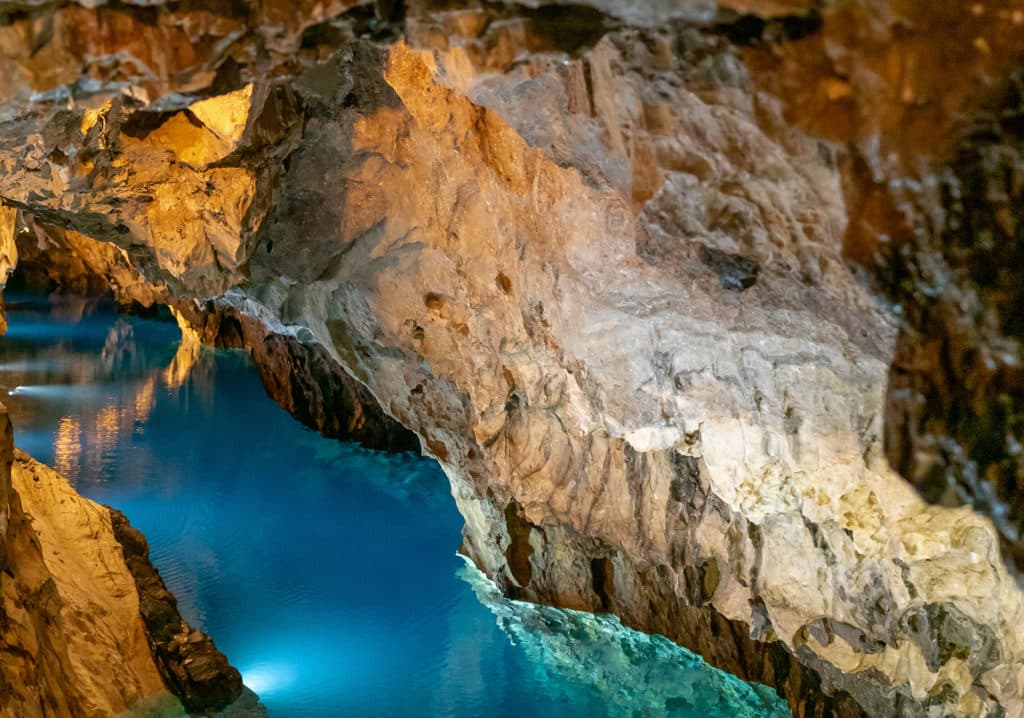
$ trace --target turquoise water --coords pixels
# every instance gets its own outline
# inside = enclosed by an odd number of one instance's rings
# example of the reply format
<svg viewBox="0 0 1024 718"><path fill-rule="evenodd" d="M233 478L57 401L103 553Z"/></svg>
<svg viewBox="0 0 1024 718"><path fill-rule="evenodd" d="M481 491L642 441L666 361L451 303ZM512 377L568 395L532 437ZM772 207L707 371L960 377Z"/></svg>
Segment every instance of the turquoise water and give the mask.
<svg viewBox="0 0 1024 718"><path fill-rule="evenodd" d="M526 717L788 716L773 691L728 677L669 641L623 629L615 619L509 602L480 574L457 556L461 525L444 476L433 462L410 455L388 455L325 439L299 425L266 396L247 354L183 345L174 323L119 316L103 302L8 296L9 333L0 341L0 377L20 447L61 471L84 495L122 510L149 537L153 559L189 621L211 635L275 717L378 716Z"/></svg>

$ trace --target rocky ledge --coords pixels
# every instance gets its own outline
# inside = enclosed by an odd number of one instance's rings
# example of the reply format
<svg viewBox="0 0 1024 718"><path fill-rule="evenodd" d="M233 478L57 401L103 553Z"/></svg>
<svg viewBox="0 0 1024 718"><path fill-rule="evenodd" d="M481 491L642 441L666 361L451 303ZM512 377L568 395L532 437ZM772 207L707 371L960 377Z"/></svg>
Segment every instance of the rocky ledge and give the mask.
<svg viewBox="0 0 1024 718"><path fill-rule="evenodd" d="M149 548L145 537L118 511L109 508L113 533L121 548L126 566L134 581L139 598L139 608L151 652L164 683L191 714L224 709L241 697L243 689L241 675L216 648L208 636L191 628L178 612L176 599L167 589L157 571L149 561Z"/></svg>
<svg viewBox="0 0 1024 718"><path fill-rule="evenodd" d="M570 6L408 3L405 15L343 3L233 4L204 11L185 5L24 8L9 19L1 46L20 70L8 83L0 128L0 243L9 265L69 286L106 286L124 303L171 305L188 335L250 347L281 402L313 426L342 435L366 424L405 447L409 430L446 471L465 522L463 551L509 596L571 608L615 613L628 625L668 636L729 671L776 687L797 716L1024 715L1024 595L1011 572L1017 505L1005 502L1017 464L999 453L989 484L1001 487L987 505L963 490L944 505L929 504L913 486L970 484L913 468L935 463L916 452L968 432L971 423L928 421L945 403L910 413L888 391L893 352L937 320L933 312L898 312L873 294L851 255L851 232L900 203L896 177L914 162L886 164L863 186L856 172L874 135L801 122L786 84L772 88L766 68L817 47L855 82L821 80L824 99L857 103L880 85L856 69L877 67L834 38L847 17L877 19L875 38L910 33L917 48L942 39L900 21L917 2L778 2L603 3ZM954 336L1019 351L1014 326L981 321L1014 306L1004 290L978 294L985 309L959 322L963 301L943 303L943 326L968 327ZM951 274L990 254L943 250L955 224L924 224L896 258ZM942 342L932 360L913 365L965 407L974 389L1020 397L1016 374L994 371L958 387ZM889 285L894 299L930 297L916 274ZM1017 226L985 221L970 219L981 241ZM1007 175L992 191L1019 199L1020 184ZM82 47L66 30L98 27ZM995 150L974 164L1002 167ZM936 140L927 161L947 162ZM987 367L984 351L967 364Z"/></svg>
<svg viewBox="0 0 1024 718"><path fill-rule="evenodd" d="M0 668L0 715L22 718L68 716L159 715L163 716L214 715L250 716L265 715L252 694L244 694L240 676L206 636L190 628L178 613L175 602L149 561L145 538L119 513L80 497L62 477L14 447L6 410L0 416L0 498L4 499L6 522L0 522Z"/></svg>

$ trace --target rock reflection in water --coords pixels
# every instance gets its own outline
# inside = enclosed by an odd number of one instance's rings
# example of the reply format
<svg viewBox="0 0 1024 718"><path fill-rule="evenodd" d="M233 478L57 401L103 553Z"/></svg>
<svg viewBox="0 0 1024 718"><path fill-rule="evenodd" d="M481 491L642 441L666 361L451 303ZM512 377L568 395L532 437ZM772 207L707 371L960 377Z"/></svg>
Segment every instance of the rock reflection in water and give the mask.
<svg viewBox="0 0 1024 718"><path fill-rule="evenodd" d="M127 319L112 316L113 307L100 298L85 300L79 297L55 297L42 304L38 298L15 297L8 302L18 317L6 342L5 353L24 351L44 351L47 357L9 361L0 366L0 383L10 395L52 400L56 411L60 402L74 395L73 406L82 410L59 417L53 444L53 467L75 485L81 473L97 476L111 470L119 444L134 435L143 436L156 400L156 392L181 389L202 357L198 337L190 329L154 322L143 322L148 334L155 332L163 340L154 344L148 335L142 344L136 339L136 325ZM198 395L211 397L213 373L206 371L194 387ZM105 323L109 325L98 355L91 340ZM19 404L15 402L12 411L17 426ZM54 333L54 326L66 328L64 333ZM48 321L39 312L48 312Z"/></svg>

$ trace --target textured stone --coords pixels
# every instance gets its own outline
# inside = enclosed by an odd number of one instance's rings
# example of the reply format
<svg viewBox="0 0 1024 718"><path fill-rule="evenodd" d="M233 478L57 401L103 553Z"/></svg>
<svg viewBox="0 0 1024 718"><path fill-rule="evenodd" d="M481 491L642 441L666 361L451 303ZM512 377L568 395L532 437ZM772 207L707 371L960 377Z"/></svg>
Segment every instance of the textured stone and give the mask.
<svg viewBox="0 0 1024 718"><path fill-rule="evenodd" d="M11 477L11 465L13 461L13 452L14 448L11 425L4 406L0 414L0 577L4 572L9 576L7 556L7 550L9 527L11 516L11 500L13 491ZM1 576L0 583L4 581Z"/></svg>
<svg viewBox="0 0 1024 718"><path fill-rule="evenodd" d="M873 3L845 0L828 6L819 32L765 51L756 47L746 51L759 82L784 98L791 121L852 148L838 157L844 172L852 219L845 240L847 254L864 266L899 309L900 326L887 395L885 441L889 461L931 501L952 505L969 504L992 518L999 530L1005 556L1019 571L1024 565L1021 440L1024 393L1020 279L1023 247L1018 226L1021 200L1022 113L1021 62L1024 57L1024 12L1016 2L917 2L906 0Z"/></svg>
<svg viewBox="0 0 1024 718"><path fill-rule="evenodd" d="M785 63L802 47L826 47L838 20L866 6L839 2L822 16L774 4L770 18L748 18L738 2L732 14L670 22L651 4L625 6L603 17L574 7L587 32L558 40L537 31L543 15L477 8L449 13L412 7L406 45L351 41L355 19L336 18L306 34L307 46L262 78L242 57L233 80L207 92L208 108L250 102L230 131L192 111L198 97L178 97L160 116L133 95L83 97L74 108L46 104L3 125L0 196L29 226L17 249L56 280L76 266L110 283L122 301L167 302L206 339L237 335L280 386L279 353L256 342L279 334L293 365L329 359L358 383L351 415L370 400L411 431L444 468L465 521L463 550L503 591L518 598L619 615L627 625L663 633L734 673L774 684L797 715L1022 715L1024 707L1024 599L1001 559L999 536L989 519L968 509L929 505L891 468L884 451L887 379L900 319L877 303L844 260L844 241L866 218L840 152L787 124L784 104L765 92L761 49L739 53L731 43L776 44ZM323 403L300 372L297 390L279 390L291 410L308 421L342 426L316 408ZM820 89L830 103L860 97L862 84L829 76Z"/></svg>
<svg viewBox="0 0 1024 718"><path fill-rule="evenodd" d="M8 562L0 582L3 609L0 627L0 715L30 718L40 716L117 715L140 705L160 705L172 711L177 702L166 690L149 651L139 611L139 599L113 533L108 510L78 496L64 480L23 453L15 452L13 468L13 492L9 495Z"/></svg>
<svg viewBox="0 0 1024 718"><path fill-rule="evenodd" d="M313 334L304 327L290 327L290 333L271 333L258 318L247 314L244 306L236 306L230 301L209 301L202 311L194 313L190 319L204 342L222 347L245 348L251 353L267 393L280 403L282 407L306 425L315 428L326 437L357 442L369 448L397 452L421 450L418 437L382 411L373 396L341 368L323 346L313 341ZM190 306L184 305L182 309L188 313Z"/></svg>
<svg viewBox="0 0 1024 718"><path fill-rule="evenodd" d="M1024 104L1019 77L992 114L982 120L960 141L956 160L940 183L943 222L937 232L920 235L884 275L888 289L901 305L905 322L899 337L890 375L886 445L892 463L932 501L953 505L966 503L991 516L1000 530L1004 553L1019 570L1024 567L1024 451L1024 291L1024 239L1019 208L1024 197L1024 134L1021 130Z"/></svg>
<svg viewBox="0 0 1024 718"><path fill-rule="evenodd" d="M226 708L241 697L243 687L240 674L216 648L208 636L191 628L178 613L176 601L149 560L149 548L145 537L119 512L109 508L114 535L121 548L127 569L135 583L139 598L139 612L144 623L149 646L164 683L179 698L190 713L210 712Z"/></svg>

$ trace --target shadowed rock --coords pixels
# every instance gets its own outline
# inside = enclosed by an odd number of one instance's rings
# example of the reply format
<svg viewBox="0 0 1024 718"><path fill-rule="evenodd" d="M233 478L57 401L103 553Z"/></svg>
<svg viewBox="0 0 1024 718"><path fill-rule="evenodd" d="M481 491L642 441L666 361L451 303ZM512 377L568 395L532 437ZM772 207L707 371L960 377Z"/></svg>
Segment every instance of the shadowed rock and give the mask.
<svg viewBox="0 0 1024 718"><path fill-rule="evenodd" d="M240 674L217 649L209 637L191 628L178 612L176 599L167 589L154 566L150 563L148 543L142 533L133 528L124 514L109 508L114 533L123 550L125 560L139 594L139 605L151 651L165 683L190 713L205 713L224 709L242 696L243 686Z"/></svg>

